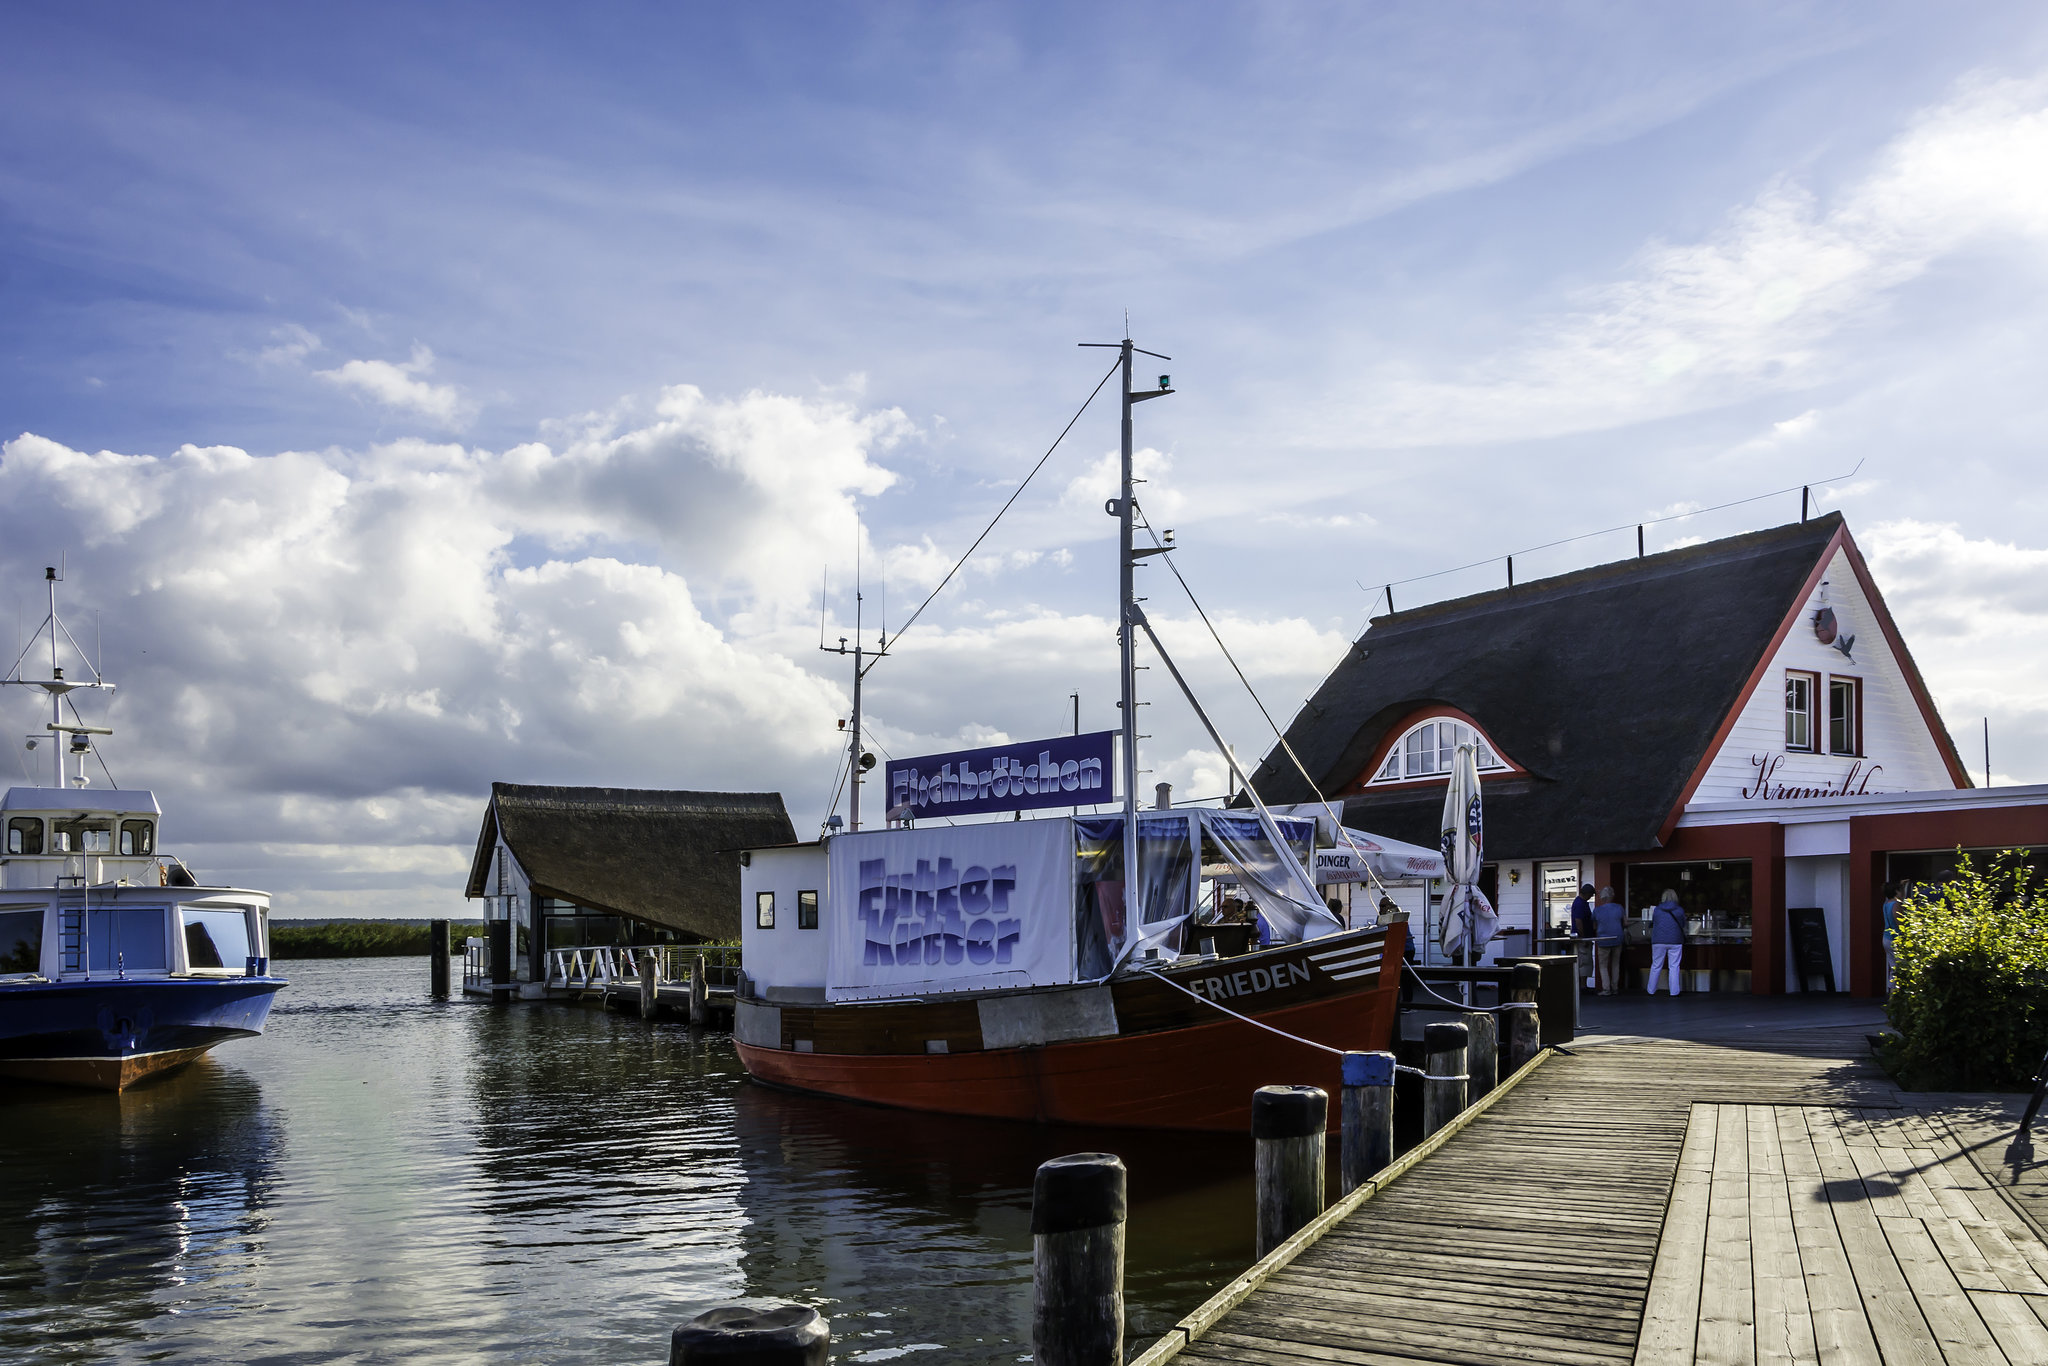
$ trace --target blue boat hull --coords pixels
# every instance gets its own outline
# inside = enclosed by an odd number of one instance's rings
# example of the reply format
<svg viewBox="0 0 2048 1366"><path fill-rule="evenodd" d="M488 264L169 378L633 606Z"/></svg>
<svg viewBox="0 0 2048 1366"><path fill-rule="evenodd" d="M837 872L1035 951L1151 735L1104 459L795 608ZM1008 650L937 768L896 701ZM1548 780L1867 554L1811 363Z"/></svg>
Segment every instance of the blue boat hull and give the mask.
<svg viewBox="0 0 2048 1366"><path fill-rule="evenodd" d="M282 979L269 977L128 979L0 984L0 1077L119 1090L145 1078L180 1067L227 1039L261 1034Z"/></svg>

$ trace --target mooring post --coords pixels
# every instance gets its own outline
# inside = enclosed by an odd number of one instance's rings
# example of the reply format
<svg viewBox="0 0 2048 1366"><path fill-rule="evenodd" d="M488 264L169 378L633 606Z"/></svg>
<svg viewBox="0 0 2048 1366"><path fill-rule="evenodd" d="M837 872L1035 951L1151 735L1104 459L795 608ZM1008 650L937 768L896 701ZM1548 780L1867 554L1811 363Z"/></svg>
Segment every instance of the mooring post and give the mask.
<svg viewBox="0 0 2048 1366"><path fill-rule="evenodd" d="M1516 964L1512 970L1511 994L1514 1002L1526 1004L1528 1008L1507 1011L1507 1052L1510 1071L1519 1070L1541 1051L1541 1024L1536 1004L1542 982L1542 969L1537 963Z"/></svg>
<svg viewBox="0 0 2048 1366"><path fill-rule="evenodd" d="M1127 1205L1127 1172L1119 1156L1105 1153L1080 1153L1054 1159L1039 1165L1034 1181L1032 1212L1034 1298L1032 1328L1033 1360L1041 1366L1123 1366L1125 1321L1123 1280Z"/></svg>
<svg viewBox="0 0 2048 1366"><path fill-rule="evenodd" d="M1389 1165L1392 1159L1395 1058L1390 1052L1346 1052L1342 1059L1340 1190L1345 1195Z"/></svg>
<svg viewBox="0 0 2048 1366"><path fill-rule="evenodd" d="M1468 1031L1468 1100L1476 1101L1491 1091L1497 1083L1497 1024L1495 1015L1489 1012L1470 1012L1460 1016Z"/></svg>
<svg viewBox="0 0 2048 1366"><path fill-rule="evenodd" d="M1423 1136L1427 1138L1452 1121L1462 1112L1466 1104L1468 1031L1464 1023L1430 1023L1424 1030L1425 1069L1424 1088Z"/></svg>
<svg viewBox="0 0 2048 1366"><path fill-rule="evenodd" d="M430 940L430 995L436 999L446 999L450 991L450 921L445 919L430 920L429 934Z"/></svg>
<svg viewBox="0 0 2048 1366"><path fill-rule="evenodd" d="M707 1025L709 1016L707 990L705 957L700 951L692 960L689 988L689 1021L691 1025L701 1027Z"/></svg>
<svg viewBox="0 0 2048 1366"><path fill-rule="evenodd" d="M649 948L641 952L638 967L638 1001L640 1018L650 1020L654 1018L658 1005L657 989L658 985L658 949Z"/></svg>
<svg viewBox="0 0 2048 1366"><path fill-rule="evenodd" d="M829 1323L812 1307L786 1304L757 1309L740 1306L715 1307L672 1330L669 1358L670 1366L722 1366L726 1363L758 1363L762 1366L825 1366L829 1359Z"/></svg>
<svg viewBox="0 0 2048 1366"><path fill-rule="evenodd" d="M1327 1094L1314 1086L1290 1085L1261 1087L1254 1095L1251 1128L1255 1142L1256 1256L1262 1258L1322 1212L1324 1205L1324 1173Z"/></svg>

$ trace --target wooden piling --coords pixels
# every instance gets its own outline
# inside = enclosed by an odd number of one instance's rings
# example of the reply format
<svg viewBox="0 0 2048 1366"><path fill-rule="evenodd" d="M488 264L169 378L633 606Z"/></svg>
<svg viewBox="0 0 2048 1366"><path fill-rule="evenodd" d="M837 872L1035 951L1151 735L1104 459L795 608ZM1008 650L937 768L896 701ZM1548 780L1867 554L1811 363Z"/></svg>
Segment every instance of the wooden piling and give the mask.
<svg viewBox="0 0 2048 1366"><path fill-rule="evenodd" d="M446 919L430 920L430 995L436 999L446 999L450 993L450 921Z"/></svg>
<svg viewBox="0 0 2048 1366"><path fill-rule="evenodd" d="M1327 1095L1319 1087L1294 1085L1261 1087L1254 1095L1251 1126L1255 1142L1256 1254L1260 1259L1322 1212L1324 1205L1324 1174Z"/></svg>
<svg viewBox="0 0 2048 1366"><path fill-rule="evenodd" d="M756 1363L760 1366L826 1366L829 1360L829 1323L812 1307L786 1304L760 1308L729 1306L709 1310L672 1330L669 1359L670 1366L722 1366L726 1363Z"/></svg>
<svg viewBox="0 0 2048 1366"><path fill-rule="evenodd" d="M1538 1009L1531 1008L1502 1012L1506 1017L1508 1068L1511 1073L1520 1069L1541 1051L1541 1023ZM1512 968L1511 995L1513 1001L1535 1007L1541 987L1542 969L1535 963L1521 963Z"/></svg>
<svg viewBox="0 0 2048 1366"><path fill-rule="evenodd" d="M640 955L638 969L638 1005L640 1017L647 1020L654 1019L658 1006L658 949L646 949Z"/></svg>
<svg viewBox="0 0 2048 1366"><path fill-rule="evenodd" d="M1390 1052L1347 1052L1342 1058L1340 1189L1345 1195L1390 1164L1393 1156L1393 1127L1395 1060Z"/></svg>
<svg viewBox="0 0 2048 1366"><path fill-rule="evenodd" d="M1424 1030L1425 1068L1423 1122L1423 1134L1425 1139L1452 1121L1464 1110L1466 1103L1468 1030L1463 1023L1430 1023Z"/></svg>
<svg viewBox="0 0 2048 1366"><path fill-rule="evenodd" d="M514 982L514 927L509 920L490 921L487 928L490 978L495 990L505 988Z"/></svg>
<svg viewBox="0 0 2048 1366"><path fill-rule="evenodd" d="M1489 1012L1468 1012L1461 1017L1468 1030L1468 1074L1467 1101L1476 1101L1492 1091L1498 1080L1496 1016Z"/></svg>
<svg viewBox="0 0 2048 1366"><path fill-rule="evenodd" d="M693 956L689 984L689 1023L700 1028L708 1024L709 1016L705 956L701 952Z"/></svg>
<svg viewBox="0 0 2048 1366"><path fill-rule="evenodd" d="M1040 1164L1034 1180L1032 1219L1034 1253L1032 1342L1033 1360L1041 1366L1122 1366L1125 1321L1123 1283L1128 1172L1117 1155L1081 1152Z"/></svg>

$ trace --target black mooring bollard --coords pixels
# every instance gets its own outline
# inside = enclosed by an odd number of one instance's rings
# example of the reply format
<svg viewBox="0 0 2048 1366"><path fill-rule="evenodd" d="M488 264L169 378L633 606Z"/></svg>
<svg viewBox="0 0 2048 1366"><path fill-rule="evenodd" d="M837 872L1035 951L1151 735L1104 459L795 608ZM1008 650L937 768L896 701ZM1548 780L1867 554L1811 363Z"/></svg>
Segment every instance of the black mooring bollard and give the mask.
<svg viewBox="0 0 2048 1366"><path fill-rule="evenodd" d="M1425 1140L1456 1118L1466 1107L1468 1030L1463 1023L1433 1023L1424 1027L1425 1062L1423 1135Z"/></svg>
<svg viewBox="0 0 2048 1366"><path fill-rule="evenodd" d="M1516 964L1512 970L1511 993L1513 1001L1527 1007L1506 1011L1507 1059L1510 1072L1517 1070L1533 1059L1541 1050L1541 1030L1537 1000L1541 988L1542 970L1536 963Z"/></svg>
<svg viewBox="0 0 2048 1366"><path fill-rule="evenodd" d="M725 1363L748 1363L752 1366L825 1366L829 1359L829 1324L814 1308L788 1304L759 1308L729 1306L712 1309L673 1329L669 1357L670 1366L721 1366Z"/></svg>
<svg viewBox="0 0 2048 1366"><path fill-rule="evenodd" d="M1034 1361L1041 1366L1122 1366L1125 1322L1123 1280L1128 1174L1119 1156L1103 1153L1080 1153L1053 1159L1038 1166L1033 1187L1032 1227L1034 1247L1032 1344Z"/></svg>
<svg viewBox="0 0 2048 1366"><path fill-rule="evenodd" d="M437 999L446 999L450 991L450 922L445 919L430 920L430 995Z"/></svg>
<svg viewBox="0 0 2048 1366"><path fill-rule="evenodd" d="M1254 1095L1251 1126L1255 1144L1256 1233L1255 1254L1261 1259L1317 1216L1324 1208L1324 1168L1327 1096L1319 1087L1294 1085L1261 1087Z"/></svg>
<svg viewBox="0 0 2048 1366"><path fill-rule="evenodd" d="M1346 1052L1342 1059L1340 1188L1346 1195L1392 1162L1395 1059L1390 1052Z"/></svg>
<svg viewBox="0 0 2048 1366"><path fill-rule="evenodd" d="M1468 1100L1476 1102L1490 1092L1497 1083L1498 1077L1496 1016L1491 1012L1475 1011L1464 1014L1461 1019L1468 1029Z"/></svg>

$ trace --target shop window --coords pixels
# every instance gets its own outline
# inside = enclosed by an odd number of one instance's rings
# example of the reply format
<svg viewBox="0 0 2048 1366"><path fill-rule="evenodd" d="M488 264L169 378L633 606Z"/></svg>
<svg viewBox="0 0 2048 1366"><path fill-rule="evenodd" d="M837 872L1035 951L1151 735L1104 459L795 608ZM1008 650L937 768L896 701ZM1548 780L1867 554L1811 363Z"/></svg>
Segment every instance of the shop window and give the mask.
<svg viewBox="0 0 2048 1366"><path fill-rule="evenodd" d="M1831 677L1828 684L1829 704L1829 752L1836 755L1856 755L1862 752L1860 680L1852 678Z"/></svg>
<svg viewBox="0 0 2048 1366"><path fill-rule="evenodd" d="M1787 671L1785 690L1785 746L1787 750L1812 752L1815 748L1814 707L1817 675L1795 671Z"/></svg>
<svg viewBox="0 0 2048 1366"><path fill-rule="evenodd" d="M1407 731L1394 745L1371 781L1376 783L1419 779L1448 775L1455 760L1457 748L1464 743L1475 743L1477 766L1482 772L1504 770L1508 767L1496 754L1487 739L1468 725L1450 720L1425 721Z"/></svg>
<svg viewBox="0 0 2048 1366"><path fill-rule="evenodd" d="M153 837L153 822L148 820L124 820L121 824L119 834L119 851L122 855L131 856L149 855L154 852Z"/></svg>
<svg viewBox="0 0 2048 1366"><path fill-rule="evenodd" d="M814 890L800 890L797 894L797 928L813 930L818 929L818 892Z"/></svg>
<svg viewBox="0 0 2048 1366"><path fill-rule="evenodd" d="M39 817L11 817L7 824L6 843L7 853L11 855L40 855L43 851L43 820Z"/></svg>
<svg viewBox="0 0 2048 1366"><path fill-rule="evenodd" d="M756 901L756 922L759 929L773 929L775 924L774 895L772 891L757 892Z"/></svg>

